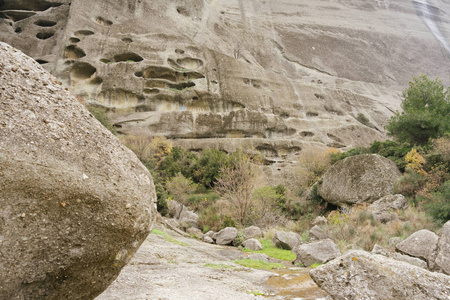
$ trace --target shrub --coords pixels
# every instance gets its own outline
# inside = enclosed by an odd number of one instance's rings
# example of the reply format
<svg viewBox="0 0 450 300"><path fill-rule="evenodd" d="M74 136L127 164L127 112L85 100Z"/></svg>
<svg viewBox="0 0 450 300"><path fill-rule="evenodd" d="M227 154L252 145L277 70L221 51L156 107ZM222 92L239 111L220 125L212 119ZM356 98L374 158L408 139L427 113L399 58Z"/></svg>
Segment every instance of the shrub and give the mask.
<svg viewBox="0 0 450 300"><path fill-rule="evenodd" d="M362 124L366 126L371 128L375 128L375 127L365 115L361 113L359 113L355 119Z"/></svg>
<svg viewBox="0 0 450 300"><path fill-rule="evenodd" d="M110 119L107 114L107 109L97 106L88 106L88 109L91 114L106 128L112 133L115 135L117 133Z"/></svg>
<svg viewBox="0 0 450 300"><path fill-rule="evenodd" d="M376 153L395 162L397 166L401 171L405 171L406 165L405 157L408 152L412 150L412 148L409 144L405 143L400 143L393 141L388 141L382 142L378 141L374 141L369 148L370 153Z"/></svg>
<svg viewBox="0 0 450 300"><path fill-rule="evenodd" d="M414 197L419 190L422 189L426 182L426 178L424 175L414 172L414 170L407 168L404 174L399 180L396 184L395 191L397 193L402 194L409 197Z"/></svg>
<svg viewBox="0 0 450 300"><path fill-rule="evenodd" d="M361 147L355 147L357 148L353 148L345 152L339 152L337 151L330 154L331 164L334 164L340 160L344 159L348 157L358 155L365 154L369 153L369 150L367 148Z"/></svg>
<svg viewBox="0 0 450 300"><path fill-rule="evenodd" d="M441 81L437 78L432 81L426 76L415 77L409 84L409 86L403 93L404 99L402 103L403 112L397 112L388 122L386 127L388 134L395 137L401 142L405 142L418 145L425 145L432 138L436 138L442 136L450 131L450 106L449 91L445 89Z"/></svg>
<svg viewBox="0 0 450 300"><path fill-rule="evenodd" d="M152 169L158 166L165 157L171 154L172 148L172 144L163 137L136 136L130 135L121 138L121 140L124 144L126 146L136 154L136 155L147 168Z"/></svg>
<svg viewBox="0 0 450 300"><path fill-rule="evenodd" d="M214 149L207 149L201 152L200 157L194 166L193 179L207 188L213 187L219 175L221 167L225 165L228 159L227 154L221 151Z"/></svg>
<svg viewBox="0 0 450 300"><path fill-rule="evenodd" d="M196 184L192 180L185 177L179 172L176 176L168 180L166 184L166 188L173 197L177 201L185 205L188 205L188 195L192 193L196 190Z"/></svg>
<svg viewBox="0 0 450 300"><path fill-rule="evenodd" d="M184 177L189 178L193 178L193 169L198 159L197 155L179 147L173 147L171 153L163 160L158 168L159 173L161 174L162 178L167 179L174 177L176 174L181 173Z"/></svg>
<svg viewBox="0 0 450 300"><path fill-rule="evenodd" d="M333 148L327 149L308 149L301 152L297 159L300 166L299 173L301 178L299 184L300 185L306 188L310 187L318 180L322 177L331 165L331 156L338 152L338 150Z"/></svg>
<svg viewBox="0 0 450 300"><path fill-rule="evenodd" d="M200 211L200 213L198 221L199 226L203 228L203 229L207 231L208 229L211 230L215 231L219 230L219 229L221 225L221 219L214 205L211 205L206 208Z"/></svg>
<svg viewBox="0 0 450 300"><path fill-rule="evenodd" d="M426 162L424 158L421 154L418 153L416 149L412 149L405 157L405 162L407 163L406 167L411 169L415 172L425 177L426 173L423 169L424 166Z"/></svg>

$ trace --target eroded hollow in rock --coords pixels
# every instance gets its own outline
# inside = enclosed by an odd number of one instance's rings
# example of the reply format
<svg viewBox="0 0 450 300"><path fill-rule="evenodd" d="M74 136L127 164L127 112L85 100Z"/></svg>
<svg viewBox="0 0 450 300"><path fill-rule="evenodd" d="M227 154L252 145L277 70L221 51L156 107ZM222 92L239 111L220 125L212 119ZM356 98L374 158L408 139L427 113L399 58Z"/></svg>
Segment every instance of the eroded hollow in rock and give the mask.
<svg viewBox="0 0 450 300"><path fill-rule="evenodd" d="M38 59L35 61L42 65L42 64L46 64L49 62L45 60Z"/></svg>
<svg viewBox="0 0 450 300"><path fill-rule="evenodd" d="M45 0L0 0L0 10L14 10L37 11L44 11L52 7L57 7L62 5L63 3L54 2L50 2Z"/></svg>
<svg viewBox="0 0 450 300"><path fill-rule="evenodd" d="M175 82L177 78L176 73L176 72L168 68L155 66L153 67L149 67L142 72L142 77L147 78L153 78L164 79Z"/></svg>
<svg viewBox="0 0 450 300"><path fill-rule="evenodd" d="M3 11L1 13L4 18L7 18L15 22L28 18L35 15L36 14L35 12L27 11Z"/></svg>
<svg viewBox="0 0 450 300"><path fill-rule="evenodd" d="M69 39L69 42L73 44L77 44L76 43L80 42L80 39L73 37Z"/></svg>
<svg viewBox="0 0 450 300"><path fill-rule="evenodd" d="M112 21L105 19L102 17L97 17L96 20L96 22L102 25L110 26L114 23Z"/></svg>
<svg viewBox="0 0 450 300"><path fill-rule="evenodd" d="M83 62L79 62L75 64L74 64L70 72L71 76L72 79L81 80L88 79L92 77L96 72L96 68L91 65L88 63Z"/></svg>
<svg viewBox="0 0 450 300"><path fill-rule="evenodd" d="M303 137L313 137L315 134L312 132L306 131L304 131L299 134Z"/></svg>
<svg viewBox="0 0 450 300"><path fill-rule="evenodd" d="M307 112L306 116L311 117L315 117L319 116L319 114L315 112Z"/></svg>
<svg viewBox="0 0 450 300"><path fill-rule="evenodd" d="M52 31L43 31L45 32L40 32L35 36L39 39L45 40L50 38L54 36L55 33Z"/></svg>
<svg viewBox="0 0 450 300"><path fill-rule="evenodd" d="M143 60L143 58L137 54L136 53L128 52L130 53L126 53L115 55L113 59L114 62L139 62Z"/></svg>
<svg viewBox="0 0 450 300"><path fill-rule="evenodd" d="M189 69L197 69L203 66L203 61L199 59L191 58L183 58L176 60L177 64L184 68Z"/></svg>
<svg viewBox="0 0 450 300"><path fill-rule="evenodd" d="M81 30L77 31L73 34L77 37L83 37L87 36L94 35L94 32L93 32L89 30Z"/></svg>
<svg viewBox="0 0 450 300"><path fill-rule="evenodd" d="M189 81L187 82L183 82L176 84L168 84L168 86L169 88L179 90L179 91L190 88L195 86L195 83Z"/></svg>
<svg viewBox="0 0 450 300"><path fill-rule="evenodd" d="M124 38L120 40L124 41L123 42L127 43L131 43L134 41L130 38Z"/></svg>
<svg viewBox="0 0 450 300"><path fill-rule="evenodd" d="M78 59L86 56L86 53L80 48L74 45L69 45L71 46L66 47L64 53L64 58L67 59Z"/></svg>
<svg viewBox="0 0 450 300"><path fill-rule="evenodd" d="M52 27L56 25L57 23L58 22L47 20L39 20L33 23L36 25L42 27Z"/></svg>

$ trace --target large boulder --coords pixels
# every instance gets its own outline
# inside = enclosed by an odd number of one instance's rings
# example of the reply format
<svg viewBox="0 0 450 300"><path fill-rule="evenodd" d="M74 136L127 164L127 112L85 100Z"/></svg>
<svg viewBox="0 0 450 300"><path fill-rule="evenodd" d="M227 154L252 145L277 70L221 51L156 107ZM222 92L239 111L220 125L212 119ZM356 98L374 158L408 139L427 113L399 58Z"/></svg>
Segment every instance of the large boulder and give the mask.
<svg viewBox="0 0 450 300"><path fill-rule="evenodd" d="M334 299L428 299L426 300L435 299L447 300L450 296L450 277L443 274L431 272L410 264L390 259L380 255L371 254L365 251L359 250L355 251L351 251L342 256L319 267L310 271L310 275L315 282Z"/></svg>
<svg viewBox="0 0 450 300"><path fill-rule="evenodd" d="M263 249L263 247L261 243L257 239L251 238L253 239L249 239L245 241L244 241L242 245L246 248L253 251L259 251Z"/></svg>
<svg viewBox="0 0 450 300"><path fill-rule="evenodd" d="M426 261L430 260L436 248L438 241L438 236L434 233L428 230L424 229L416 232L411 235L406 239L400 243L395 246L398 252L422 259Z"/></svg>
<svg viewBox="0 0 450 300"><path fill-rule="evenodd" d="M295 263L301 263L305 265L305 266L309 266L315 263L319 263L323 264L341 255L341 253L337 245L330 239L326 239L307 244L303 244L294 249L293 251L296 255Z"/></svg>
<svg viewBox="0 0 450 300"><path fill-rule="evenodd" d="M213 240L215 240L216 244L221 245L228 245L234 242L238 234L238 232L236 228L232 227L226 227L213 235Z"/></svg>
<svg viewBox="0 0 450 300"><path fill-rule="evenodd" d="M0 239L0 299L92 299L103 291L117 276L150 232L152 220L156 214L155 191L150 174L133 153L106 129L48 73L42 69L38 63L4 43L0 43Z"/></svg>
<svg viewBox="0 0 450 300"><path fill-rule="evenodd" d="M392 194L394 190L394 185L401 176L401 173L393 161L376 154L365 154L349 157L340 161L331 167L322 178L321 182L318 186L317 191L320 196L329 203L339 206L367 203L371 203L379 199L384 196Z"/></svg>
<svg viewBox="0 0 450 300"><path fill-rule="evenodd" d="M383 255L390 258L400 261L401 261L420 267L426 269L428 268L427 264L425 261L418 258L403 254L395 252L391 252L375 243L374 249L373 247L372 253L375 254Z"/></svg>
<svg viewBox="0 0 450 300"><path fill-rule="evenodd" d="M194 212L190 210L185 206L183 206L183 208L181 212L178 220L182 227L194 227L198 226L198 215Z"/></svg>
<svg viewBox="0 0 450 300"><path fill-rule="evenodd" d="M287 250L291 250L303 243L302 237L298 234L294 232L287 232L279 231L274 234L274 235L272 239L273 244L278 248L284 249Z"/></svg>
<svg viewBox="0 0 450 300"><path fill-rule="evenodd" d="M262 232L260 228L256 226L252 226L245 228L244 233L244 238L247 239L255 238L259 238L263 237L263 236Z"/></svg>
<svg viewBox="0 0 450 300"><path fill-rule="evenodd" d="M404 196L400 194L390 195L385 196L374 202L369 206L368 211L372 213L375 219L381 222L386 223L390 221L396 220L398 219L398 215L397 211L405 209L407 206L408 201Z"/></svg>
<svg viewBox="0 0 450 300"><path fill-rule="evenodd" d="M312 227L309 232L309 239L312 241L317 240L330 239L330 235L326 233L323 229L316 225L317 226Z"/></svg>
<svg viewBox="0 0 450 300"><path fill-rule="evenodd" d="M433 270L438 270L450 275L450 220L442 228L440 237L437 245L436 254L437 254L431 266Z"/></svg>

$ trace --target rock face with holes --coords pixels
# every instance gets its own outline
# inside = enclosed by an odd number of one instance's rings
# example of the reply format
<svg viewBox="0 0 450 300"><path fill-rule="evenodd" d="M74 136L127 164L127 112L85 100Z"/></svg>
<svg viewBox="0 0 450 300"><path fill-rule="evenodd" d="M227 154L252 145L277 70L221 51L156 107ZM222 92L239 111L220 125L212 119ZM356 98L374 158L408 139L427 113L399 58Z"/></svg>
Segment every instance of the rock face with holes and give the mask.
<svg viewBox="0 0 450 300"><path fill-rule="evenodd" d="M103 291L118 275L148 234L156 211L154 186L148 170L139 162L138 158L92 116L85 107L66 91L59 82L29 57L5 44L0 42L0 259L0 299L92 299ZM29 1L30 5L40 3L46 1Z"/></svg>
<svg viewBox="0 0 450 300"><path fill-rule="evenodd" d="M293 159L297 153L309 145L340 148L367 144L375 139L383 139L386 120L400 105L400 92L415 75L426 73L446 80L450 61L448 32L450 4L442 0L430 0L426 3L408 0L392 1L343 0L331 3L327 0L309 1L274 1L252 0L211 1L119 0L113 2L84 0L2 0L0 4L0 39L26 51L50 70L85 103L102 106L109 110L118 131L125 134L163 135L173 139L176 144L192 149L212 147L233 151L240 147L254 147L265 155L268 163L278 166Z"/></svg>
<svg viewBox="0 0 450 300"><path fill-rule="evenodd" d="M318 194L326 201L332 204L339 206L367 203L371 203L385 196L393 193L395 184L402 174L394 162L377 154L365 154L363 155L351 156L334 164L326 173L319 182L317 190Z"/></svg>

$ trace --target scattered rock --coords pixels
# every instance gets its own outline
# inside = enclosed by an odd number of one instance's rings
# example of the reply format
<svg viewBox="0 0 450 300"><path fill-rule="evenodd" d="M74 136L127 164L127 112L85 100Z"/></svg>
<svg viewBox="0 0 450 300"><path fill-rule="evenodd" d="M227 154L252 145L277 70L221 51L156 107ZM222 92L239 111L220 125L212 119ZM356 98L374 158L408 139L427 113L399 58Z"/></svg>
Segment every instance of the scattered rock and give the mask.
<svg viewBox="0 0 450 300"><path fill-rule="evenodd" d="M319 227L317 225L310 229L309 234L309 238L311 241L318 240L330 239L330 236L326 233Z"/></svg>
<svg viewBox="0 0 450 300"><path fill-rule="evenodd" d="M178 221L172 218L163 218L163 223L168 226L169 226L170 229L175 228L180 229L180 225Z"/></svg>
<svg viewBox="0 0 450 300"><path fill-rule="evenodd" d="M312 223L313 226L318 226L327 225L328 221L324 216L317 216Z"/></svg>
<svg viewBox="0 0 450 300"><path fill-rule="evenodd" d="M300 235L294 232L285 232L279 231L274 234L274 235L272 239L273 244L277 247L282 249L291 250L303 243L303 241Z"/></svg>
<svg viewBox="0 0 450 300"><path fill-rule="evenodd" d="M265 254L261 253L256 253L251 255L247 258L254 260L259 260L263 261L268 262L270 261L270 257Z"/></svg>
<svg viewBox="0 0 450 300"><path fill-rule="evenodd" d="M410 255L404 255L399 253L393 252L391 252L376 244L373 249L372 252L373 254L377 254L385 256L396 260L405 262L422 268L427 269L427 263L424 261L418 258L409 256Z"/></svg>
<svg viewBox="0 0 450 300"><path fill-rule="evenodd" d="M213 240L215 240L216 244L221 245L228 245L232 243L236 239L238 232L236 228L232 227L226 227L213 235Z"/></svg>
<svg viewBox="0 0 450 300"><path fill-rule="evenodd" d="M437 246L436 257L434 260L432 268L434 270L441 271L446 274L450 275L450 221L446 222L441 231L441 234Z"/></svg>
<svg viewBox="0 0 450 300"><path fill-rule="evenodd" d="M246 228L245 227L244 233L244 237L245 239L258 238L262 238L263 236L262 232L260 228L256 226L251 226Z"/></svg>
<svg viewBox="0 0 450 300"><path fill-rule="evenodd" d="M365 251L358 250L356 251L351 251L338 258L310 271L311 277L318 285L335 299L355 299L357 294L357 299L434 299L447 300L450 296L450 277L443 274L431 272L404 262L393 260L380 255L371 254Z"/></svg>
<svg viewBox="0 0 450 300"><path fill-rule="evenodd" d="M203 235L205 236L203 237L209 237L213 239L213 237L215 233L215 232L211 230L209 231Z"/></svg>
<svg viewBox="0 0 450 300"><path fill-rule="evenodd" d="M0 43L0 240L0 299L92 299L103 291L118 275L150 232L152 221L156 217L155 192L150 173L140 162L137 157L91 115L84 106L60 86L55 78L41 68L37 62L4 43Z"/></svg>
<svg viewBox="0 0 450 300"><path fill-rule="evenodd" d="M305 265L305 266L309 266L315 263L325 263L341 255L340 251L336 244L330 239L327 239L307 244L303 244L295 248L293 252L297 255L294 263L301 263Z"/></svg>
<svg viewBox="0 0 450 300"><path fill-rule="evenodd" d="M214 241L211 237L207 236L204 236L202 240L204 240L202 241L209 244L213 244L214 242Z"/></svg>
<svg viewBox="0 0 450 300"><path fill-rule="evenodd" d="M338 162L331 167L322 178L317 190L318 194L326 201L335 205L340 206L374 202L384 196L392 194L394 189L394 185L401 176L401 173L393 161L376 154L365 154L363 155L352 156Z"/></svg>
<svg viewBox="0 0 450 300"><path fill-rule="evenodd" d="M190 226L194 227L198 226L198 215L192 211L190 210L185 206L183 206L183 208L180 214L179 221L180 224L185 227L190 227Z"/></svg>
<svg viewBox="0 0 450 300"><path fill-rule="evenodd" d="M259 251L263 249L263 247L261 243L256 239L252 238L243 242L243 246L248 249L254 251Z"/></svg>
<svg viewBox="0 0 450 300"><path fill-rule="evenodd" d="M181 211L183 210L183 205L180 203L174 200L169 200L167 201L168 211L168 215L173 218L178 219L180 218Z"/></svg>
<svg viewBox="0 0 450 300"><path fill-rule="evenodd" d="M387 195L376 201L369 206L368 211L372 213L375 219L381 222L386 223L390 221L397 220L398 216L397 210L404 210L407 206L407 200L404 196L400 194L395 195Z"/></svg>
<svg viewBox="0 0 450 300"><path fill-rule="evenodd" d="M411 256L420 258L428 262L436 248L438 241L438 236L434 233L428 230L424 229L425 230L420 230L414 233L407 238L396 246L397 251Z"/></svg>
<svg viewBox="0 0 450 300"><path fill-rule="evenodd" d="M187 233L192 236L195 236L195 238L202 240L203 236L203 234L201 230L197 228L193 227L191 227L187 229Z"/></svg>

